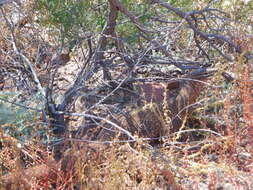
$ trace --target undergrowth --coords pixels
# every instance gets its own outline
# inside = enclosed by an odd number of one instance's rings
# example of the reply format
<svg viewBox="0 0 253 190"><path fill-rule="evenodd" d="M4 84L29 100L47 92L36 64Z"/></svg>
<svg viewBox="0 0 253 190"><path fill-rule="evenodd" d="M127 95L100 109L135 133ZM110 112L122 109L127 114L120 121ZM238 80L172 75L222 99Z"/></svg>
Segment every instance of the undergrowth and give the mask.
<svg viewBox="0 0 253 190"><path fill-rule="evenodd" d="M252 95L250 74L251 64L239 63L244 65L243 69L236 73L241 76L241 80L234 81L229 92L226 96L224 102L224 107L218 113L223 113L222 117L226 124L222 128L225 134L219 135L204 135L197 141L180 142L176 141L165 142L164 146L160 148L154 148L144 142L140 141L134 145L114 143L110 145L96 144L90 144L86 142L77 142L73 141L69 150L64 153L63 160L59 163L55 162L49 152L42 148L42 146L36 142L21 146L15 138L6 137L1 131L1 163L2 183L6 185L1 187L4 189L46 189L154 189L252 189L253 163L252 155L253 151L252 136L253 138L252 113ZM215 126L217 133L222 129L217 122ZM243 60L239 55L238 62ZM16 175L3 175L12 173ZM21 175L23 180L19 180Z"/></svg>
<svg viewBox="0 0 253 190"><path fill-rule="evenodd" d="M229 63L222 68L234 73L235 78L225 84L217 74L211 82L217 86L221 84L222 88L208 89L202 96L207 97L206 106L196 110L186 122L186 127L182 132L182 139L167 139L158 147L153 147L141 138L135 143L120 143L116 141L110 144L106 144L95 142L91 143L86 141L71 139L66 140L66 149L60 162L55 162L51 150L46 150L47 131L41 121L41 115L2 101L0 103L0 190L19 189L43 189L72 190L76 189L99 190L127 189L132 190L154 190L167 189L171 190L196 189L225 190L242 189L253 189L253 121L252 70L253 60L245 55L252 50L253 43L252 38L244 38L244 30L238 31L234 37L235 42L243 48L243 53L234 55L236 59L235 63ZM40 108L39 101L36 101L37 97L22 102L16 101L15 94L1 93L0 97L19 104ZM66 15L62 15L53 15L57 27L58 17L64 20ZM75 29L72 25L65 27L70 30ZM80 21L86 15L80 15ZM4 42L0 40L1 45ZM41 9L45 9L42 5Z"/></svg>

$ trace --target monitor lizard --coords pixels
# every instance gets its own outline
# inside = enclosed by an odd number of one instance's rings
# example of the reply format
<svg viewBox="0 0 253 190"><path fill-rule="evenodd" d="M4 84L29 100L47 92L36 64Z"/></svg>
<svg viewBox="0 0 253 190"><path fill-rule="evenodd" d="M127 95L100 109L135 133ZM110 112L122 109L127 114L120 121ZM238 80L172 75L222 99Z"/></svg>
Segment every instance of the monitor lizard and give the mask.
<svg viewBox="0 0 253 190"><path fill-rule="evenodd" d="M106 122L107 119L127 130L132 134L135 134L141 137L154 138L164 136L179 130L187 116L193 109L192 104L196 103L197 99L204 87L204 82L208 79L209 75L198 75L196 76L189 76L167 82L147 82L135 84L133 86L132 93L129 93L129 90L120 93L118 92L115 98L121 98L125 96L127 100L126 104L128 104L122 113L112 114L107 117L106 120L99 123L96 128L95 137L92 139L107 141L118 135L118 131L112 126ZM120 139L127 139L128 137L123 134L119 134Z"/></svg>

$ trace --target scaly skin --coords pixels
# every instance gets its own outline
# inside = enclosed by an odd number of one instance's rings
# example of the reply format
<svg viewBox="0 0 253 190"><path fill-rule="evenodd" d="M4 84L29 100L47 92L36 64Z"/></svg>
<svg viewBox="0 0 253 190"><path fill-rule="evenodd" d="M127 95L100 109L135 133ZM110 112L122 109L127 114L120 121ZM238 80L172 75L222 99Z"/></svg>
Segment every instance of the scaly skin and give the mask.
<svg viewBox="0 0 253 190"><path fill-rule="evenodd" d="M203 81L207 80L207 76L198 76L168 83L157 83L159 82L146 83L134 86L134 88L141 96L138 98L135 97L135 105L128 107L124 114L120 114L111 116L108 119L134 134L144 137L154 138L170 134L170 133L178 131L189 112L193 110L191 105L195 103L204 87ZM112 138L117 134L113 127L106 123L102 122L103 129L99 132L98 139L103 140L108 140ZM127 139L122 135L119 136L123 139Z"/></svg>

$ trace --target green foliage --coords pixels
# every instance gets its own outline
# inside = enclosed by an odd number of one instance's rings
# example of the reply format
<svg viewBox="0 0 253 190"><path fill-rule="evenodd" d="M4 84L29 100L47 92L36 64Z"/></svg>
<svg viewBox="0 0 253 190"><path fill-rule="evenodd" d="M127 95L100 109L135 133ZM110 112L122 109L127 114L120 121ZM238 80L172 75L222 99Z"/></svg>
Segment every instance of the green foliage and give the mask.
<svg viewBox="0 0 253 190"><path fill-rule="evenodd" d="M70 42L76 41L82 33L87 32L97 33L100 34L106 22L106 21L109 10L109 5L108 1L104 0L97 0L93 1L89 0L76 0L72 1L68 0L38 0L38 9L41 16L41 20L44 25L52 28L57 31L57 35L62 44L72 49L74 45ZM120 0L123 4L128 10L136 15L141 23L148 28L152 28L153 20L151 23L151 18L157 15L168 14L168 11L163 8L159 6L154 6L145 0ZM125 41L131 44L131 45L135 45L138 40L138 30L130 20L126 16L121 13L118 14L116 30L120 37ZM186 10L191 10L194 8L196 8L197 2L185 0L181 0L177 1L173 0L170 0L169 3L176 7L185 9ZM171 13L172 14L170 19L175 20L179 18Z"/></svg>
<svg viewBox="0 0 253 190"><path fill-rule="evenodd" d="M190 10L190 9L194 8L195 2L196 1L182 0L169 0L169 3L174 6L177 7L182 8L186 8Z"/></svg>
<svg viewBox="0 0 253 190"><path fill-rule="evenodd" d="M39 112L29 110L23 107L18 106L2 101L0 101L0 126L4 132L4 133L16 138L23 142L30 139L42 134L45 134L45 129L41 124L37 123L36 122L39 116ZM0 97L9 101L21 104L25 106L27 106L34 100L30 99L29 101L21 103L18 99L18 94L14 93L2 93L1 92ZM37 104L37 108L41 105Z"/></svg>
<svg viewBox="0 0 253 190"><path fill-rule="evenodd" d="M103 15L107 12L104 8L105 1L101 0L94 1L88 0L75 1L65 0L39 0L38 5L38 9L40 13L41 17L42 24L48 27L51 27L58 30L61 42L64 44L69 41L74 40L78 37L80 33L88 31L98 31L102 29L106 20Z"/></svg>
<svg viewBox="0 0 253 190"><path fill-rule="evenodd" d="M229 3L231 3L229 7L225 7L228 9L232 10L231 14L235 17L234 19L236 20L245 21L250 17L248 16L253 14L253 2L252 0L247 2L246 4L246 1L239 0L241 1L233 1Z"/></svg>
<svg viewBox="0 0 253 190"><path fill-rule="evenodd" d="M72 49L74 45L72 42L77 40L80 36L82 34L86 32L101 33L106 21L109 9L109 3L105 0L73 0L75 1L67 0L38 0L38 9L41 22L44 26L53 28L62 44ZM153 16L166 14L167 15L166 19L175 20L179 18L171 12L169 17L168 11L160 6L155 6L151 5L145 0L120 0L129 11L134 13L142 24L150 29L154 23L150 20ZM138 30L129 20L125 15L119 13L117 20L118 25L116 26L116 30L121 38L132 45L136 44L137 40ZM230 11L236 12L236 19L245 19L252 11L253 4L252 0L247 3L241 0L239 1L224 1L216 2L214 6L222 7L226 10L225 2L229 2ZM169 0L168 3L185 11L189 11L197 8L201 3L201 7L205 6L210 1L204 0L200 1L178 0Z"/></svg>

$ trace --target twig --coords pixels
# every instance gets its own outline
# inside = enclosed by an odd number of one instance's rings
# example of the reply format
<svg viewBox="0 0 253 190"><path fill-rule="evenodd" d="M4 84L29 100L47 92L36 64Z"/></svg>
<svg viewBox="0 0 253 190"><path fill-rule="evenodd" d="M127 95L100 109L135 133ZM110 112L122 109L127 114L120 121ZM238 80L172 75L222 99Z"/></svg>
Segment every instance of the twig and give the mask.
<svg viewBox="0 0 253 190"><path fill-rule="evenodd" d="M205 132L214 134L221 137L223 136L221 134L209 129L188 129L186 130L181 130L177 132L174 132L174 134L178 134L192 132Z"/></svg>
<svg viewBox="0 0 253 190"><path fill-rule="evenodd" d="M152 3L156 3L172 11L183 19L185 19L190 27L196 35L197 35L209 42L210 45L221 55L226 59L230 61L232 60L229 56L225 55L221 50L211 43L211 37L221 40L225 42L230 46L234 48L239 53L241 53L241 51L240 47L233 43L232 41L225 37L220 35L214 34L208 34L201 31L193 24L193 20L190 19L190 16L194 16L195 14L200 13L199 11L194 11L185 13L179 9L172 6L169 3L161 1L162 0L152 0ZM211 10L213 9L207 9L207 8L202 10L201 13L206 12Z"/></svg>
<svg viewBox="0 0 253 190"><path fill-rule="evenodd" d="M128 136L133 140L136 140L134 136L128 131L114 123L109 120L108 119L93 115L84 113L71 113L59 111L58 110L57 114L64 114L72 116L78 116L85 117L89 118L96 119L103 121L104 121L109 124L111 125L120 131Z"/></svg>
<svg viewBox="0 0 253 190"><path fill-rule="evenodd" d="M43 89L41 84L39 80L36 72L35 69L34 69L32 64L28 58L17 48L15 35L14 34L14 29L10 22L8 20L5 13L2 8L0 8L6 22L11 32L12 39L12 43L13 49L17 55L19 55L25 62L30 69L32 73L34 80L37 85L37 87L41 94L45 97L46 94L44 89Z"/></svg>
<svg viewBox="0 0 253 190"><path fill-rule="evenodd" d="M0 96L0 101L6 102L16 106L31 110L39 112L43 112L43 110L38 109L28 106L23 105L15 102L10 101L4 98L1 98Z"/></svg>

